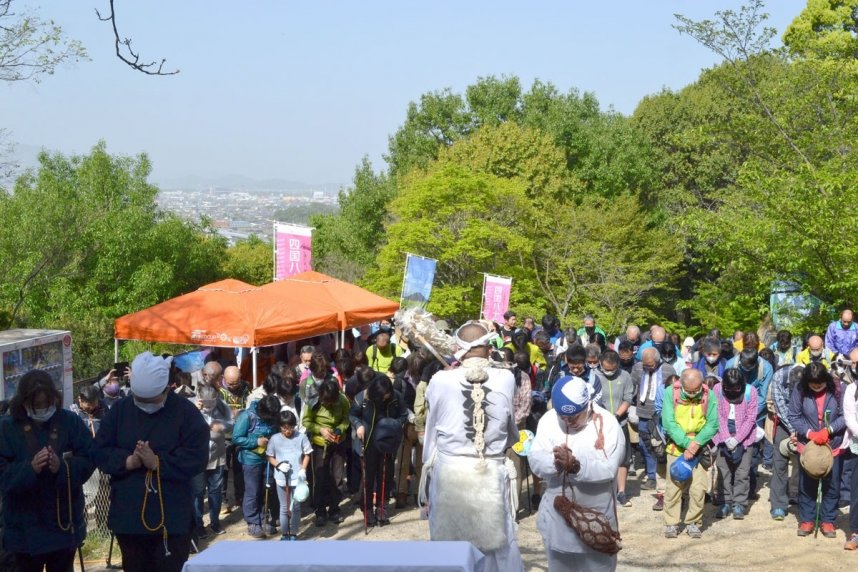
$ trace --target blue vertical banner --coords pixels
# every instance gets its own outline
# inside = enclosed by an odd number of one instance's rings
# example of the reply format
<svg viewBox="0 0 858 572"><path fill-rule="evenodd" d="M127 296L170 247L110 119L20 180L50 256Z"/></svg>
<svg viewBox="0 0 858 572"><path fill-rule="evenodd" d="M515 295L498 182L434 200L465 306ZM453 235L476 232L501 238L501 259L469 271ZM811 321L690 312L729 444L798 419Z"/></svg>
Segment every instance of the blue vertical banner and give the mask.
<svg viewBox="0 0 858 572"><path fill-rule="evenodd" d="M425 308L429 301L432 289L437 260L408 253L406 258L405 271L400 303L402 308L415 307Z"/></svg>
<svg viewBox="0 0 858 572"><path fill-rule="evenodd" d="M803 293L799 284L789 281L782 280L773 282L770 297L770 310L774 326L778 329L789 329L801 321L820 311L821 301L817 298L809 294Z"/></svg>

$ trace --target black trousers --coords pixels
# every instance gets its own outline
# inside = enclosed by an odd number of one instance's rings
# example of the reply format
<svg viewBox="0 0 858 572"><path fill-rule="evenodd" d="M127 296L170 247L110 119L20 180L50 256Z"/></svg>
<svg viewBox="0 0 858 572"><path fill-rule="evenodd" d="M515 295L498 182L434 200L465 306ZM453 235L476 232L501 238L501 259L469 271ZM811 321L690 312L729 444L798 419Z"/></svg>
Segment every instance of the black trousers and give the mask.
<svg viewBox="0 0 858 572"><path fill-rule="evenodd" d="M223 482L223 505L227 506L240 507L242 506L244 494L244 479L242 466L238 459L239 448L234 445L231 441L228 441L226 452L227 456ZM230 475L232 475L233 479L234 497L230 502L227 493Z"/></svg>
<svg viewBox="0 0 858 572"><path fill-rule="evenodd" d="M127 572L181 572L184 564L189 559L191 535L168 535L168 545L170 556L166 556L163 538L159 532L154 534L117 534L116 538L119 544L122 555L123 570Z"/></svg>
<svg viewBox="0 0 858 572"><path fill-rule="evenodd" d="M395 455L391 454L385 455L376 450L371 443L364 452L366 480L363 484L363 494L364 510L373 510L373 494L375 494L375 507L381 509L386 506L386 497L390 496L391 491L395 491L395 485L393 476Z"/></svg>
<svg viewBox="0 0 858 572"><path fill-rule="evenodd" d="M69 550L61 550L42 554L34 555L19 553L15 553L15 562L18 572L47 572L72 572L75 553L75 549Z"/></svg>

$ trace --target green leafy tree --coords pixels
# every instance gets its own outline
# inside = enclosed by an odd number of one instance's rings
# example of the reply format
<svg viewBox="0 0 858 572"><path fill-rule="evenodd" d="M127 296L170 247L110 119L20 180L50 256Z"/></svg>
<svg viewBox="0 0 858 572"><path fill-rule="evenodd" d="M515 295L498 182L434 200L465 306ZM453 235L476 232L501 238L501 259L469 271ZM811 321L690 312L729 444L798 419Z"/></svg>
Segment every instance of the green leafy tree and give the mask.
<svg viewBox="0 0 858 572"><path fill-rule="evenodd" d="M0 82L41 81L45 75L51 75L61 66L74 63L88 58L86 51L80 42L70 39L55 22L41 18L33 8L25 8L21 11L13 11L13 0L0 0ZM10 158L14 147L12 135L8 130L0 127L0 191L2 191L4 179L11 177L18 165Z"/></svg>
<svg viewBox="0 0 858 572"><path fill-rule="evenodd" d="M709 295L708 299L747 300L746 308L758 307L774 280L786 279L798 283L804 291L813 294L832 306L856 300L858 281L846 270L858 252L855 220L843 216L858 199L854 186L855 170L854 128L858 113L854 96L858 74L855 58L844 54L839 60L830 53L820 60L818 51L796 49L802 42L793 34L790 53L769 50L767 46L775 32L765 27L760 2L753 2L738 12L719 12L715 21L691 22L683 19L680 28L723 57L725 62L707 75L721 87L733 112L716 128L723 137L745 148L745 157L738 170L735 185L722 189L716 209L690 211L685 222L706 248L699 251L705 262L722 274L715 283L726 292L736 291L734 298ZM825 3L808 3L812 9Z"/></svg>
<svg viewBox="0 0 858 572"><path fill-rule="evenodd" d="M783 37L784 44L793 53L800 56L818 58L851 59L858 57L858 0L810 0L804 10L792 22L787 28Z"/></svg>
<svg viewBox="0 0 858 572"><path fill-rule="evenodd" d="M254 285L261 286L272 281L274 269L273 247L270 241L264 240L252 234L247 240L243 240L228 248L222 269L222 274L227 277L237 279Z"/></svg>
<svg viewBox="0 0 858 572"><path fill-rule="evenodd" d="M528 222L534 215L532 206L525 193L525 186L517 180L502 179L485 173L476 173L462 166L445 164L411 179L391 205L392 220L387 230L387 242L378 254L377 267L367 273L364 284L374 291L392 298L399 297L406 253L413 253L437 259L435 281L428 309L436 314L461 321L478 317L481 303L481 290L484 272L512 277L517 286L513 288L512 303L533 302L534 283L531 275L521 261L528 258L533 245L527 234Z"/></svg>
<svg viewBox="0 0 858 572"><path fill-rule="evenodd" d="M13 194L0 196L0 234L0 257L5 261L0 278L0 306L4 320L0 328L13 326L70 329L75 337L75 372L84 376L100 370L112 360L112 325L115 318L193 289L219 278L226 243L203 225L190 224L158 210L154 201L158 190L147 181L151 167L145 154L133 158L110 156L102 142L87 155L70 157L41 153L38 170L31 170L18 178Z"/></svg>
<svg viewBox="0 0 858 572"><path fill-rule="evenodd" d="M358 281L373 262L384 237L384 224L390 203L395 195L395 186L387 174L375 172L369 159L365 157L356 169L353 187L348 190L341 190L338 199L340 213L335 215L315 215L310 218L310 225L316 228L313 238L314 268L346 281Z"/></svg>

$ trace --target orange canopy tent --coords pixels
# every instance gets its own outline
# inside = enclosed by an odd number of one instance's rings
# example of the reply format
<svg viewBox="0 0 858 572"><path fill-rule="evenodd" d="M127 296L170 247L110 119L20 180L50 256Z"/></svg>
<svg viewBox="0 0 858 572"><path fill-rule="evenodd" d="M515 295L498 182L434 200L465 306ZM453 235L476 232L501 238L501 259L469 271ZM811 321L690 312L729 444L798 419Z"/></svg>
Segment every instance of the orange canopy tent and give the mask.
<svg viewBox="0 0 858 572"><path fill-rule="evenodd" d="M261 289L281 300L299 303L303 306L323 308L336 312L338 325L337 329L342 330L360 326L391 317L399 308L399 304L354 285L315 271L306 271L281 280L264 285Z"/></svg>
<svg viewBox="0 0 858 572"><path fill-rule="evenodd" d="M166 301L146 309L120 317L115 322L115 340L130 340L225 347L253 348L277 344L338 330L338 315L336 311L298 298L287 299L238 280L228 279L204 286L195 291Z"/></svg>

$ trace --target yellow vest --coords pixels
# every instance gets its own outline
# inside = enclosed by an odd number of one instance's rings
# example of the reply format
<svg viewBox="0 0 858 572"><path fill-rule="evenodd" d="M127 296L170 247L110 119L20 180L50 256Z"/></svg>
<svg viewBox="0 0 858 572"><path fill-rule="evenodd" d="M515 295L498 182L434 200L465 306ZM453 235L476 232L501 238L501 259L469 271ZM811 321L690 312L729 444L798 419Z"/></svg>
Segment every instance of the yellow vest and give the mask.
<svg viewBox="0 0 858 572"><path fill-rule="evenodd" d="M674 409L674 417L676 422L685 432L686 436L693 437L702 430L706 423L706 411L704 411L702 400L701 402L693 403L684 403L681 401L675 404ZM671 441L666 448L667 453L673 456L680 456L684 451ZM672 397L672 388L667 388L671 391L666 391L666 397ZM710 400L715 395L709 395Z"/></svg>

